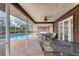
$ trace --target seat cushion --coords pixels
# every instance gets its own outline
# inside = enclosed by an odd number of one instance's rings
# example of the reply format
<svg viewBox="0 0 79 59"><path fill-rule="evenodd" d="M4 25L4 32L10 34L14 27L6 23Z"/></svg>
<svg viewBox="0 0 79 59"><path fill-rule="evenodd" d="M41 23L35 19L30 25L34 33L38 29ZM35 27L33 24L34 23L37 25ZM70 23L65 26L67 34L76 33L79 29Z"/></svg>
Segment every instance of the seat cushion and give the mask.
<svg viewBox="0 0 79 59"><path fill-rule="evenodd" d="M43 44L47 46L50 46L50 42L45 40L43 40L42 43Z"/></svg>
<svg viewBox="0 0 79 59"><path fill-rule="evenodd" d="M51 46L49 46L43 45L43 49L47 52L53 52L54 51Z"/></svg>

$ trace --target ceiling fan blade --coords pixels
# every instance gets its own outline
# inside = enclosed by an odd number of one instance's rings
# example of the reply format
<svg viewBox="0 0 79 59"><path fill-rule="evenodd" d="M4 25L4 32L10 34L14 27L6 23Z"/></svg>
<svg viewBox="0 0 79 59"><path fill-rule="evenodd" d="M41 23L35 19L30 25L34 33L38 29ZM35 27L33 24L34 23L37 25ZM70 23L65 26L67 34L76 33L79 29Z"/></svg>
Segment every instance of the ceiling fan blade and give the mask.
<svg viewBox="0 0 79 59"><path fill-rule="evenodd" d="M48 20L52 20L54 18L47 18Z"/></svg>

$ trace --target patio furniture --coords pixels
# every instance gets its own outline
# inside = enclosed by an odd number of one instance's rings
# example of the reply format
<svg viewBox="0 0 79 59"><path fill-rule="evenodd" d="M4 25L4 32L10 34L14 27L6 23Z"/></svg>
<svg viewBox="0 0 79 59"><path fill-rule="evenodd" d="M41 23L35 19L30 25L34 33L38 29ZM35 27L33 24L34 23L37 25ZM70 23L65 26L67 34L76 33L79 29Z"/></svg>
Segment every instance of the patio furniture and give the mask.
<svg viewBox="0 0 79 59"><path fill-rule="evenodd" d="M57 34L53 32L51 35L45 37L46 40L51 40L55 39L56 35Z"/></svg>
<svg viewBox="0 0 79 59"><path fill-rule="evenodd" d="M40 40L40 44L44 52L44 56L45 55L48 53L52 53L54 51L50 44L50 42L46 40L42 40L41 42Z"/></svg>
<svg viewBox="0 0 79 59"><path fill-rule="evenodd" d="M38 38L43 38L44 36L47 32L41 32L37 34Z"/></svg>
<svg viewBox="0 0 79 59"><path fill-rule="evenodd" d="M45 56L53 56L51 55L56 56L60 56L58 55L63 56L63 53L62 53L58 51L54 50L54 47L52 47L50 41L44 40L43 39L40 43L41 46L43 50Z"/></svg>

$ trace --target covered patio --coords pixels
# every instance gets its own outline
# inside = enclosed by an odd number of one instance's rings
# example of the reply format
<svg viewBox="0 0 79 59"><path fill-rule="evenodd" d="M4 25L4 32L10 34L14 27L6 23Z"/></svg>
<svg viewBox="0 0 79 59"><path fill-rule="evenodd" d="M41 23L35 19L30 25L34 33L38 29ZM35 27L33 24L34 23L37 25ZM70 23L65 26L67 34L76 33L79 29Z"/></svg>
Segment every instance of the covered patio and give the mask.
<svg viewBox="0 0 79 59"><path fill-rule="evenodd" d="M79 17L79 4L75 3L13 3L9 4L0 4L0 55L4 55L19 56L79 56L79 36L77 35L79 35L78 31L79 33L79 19L78 21Z"/></svg>

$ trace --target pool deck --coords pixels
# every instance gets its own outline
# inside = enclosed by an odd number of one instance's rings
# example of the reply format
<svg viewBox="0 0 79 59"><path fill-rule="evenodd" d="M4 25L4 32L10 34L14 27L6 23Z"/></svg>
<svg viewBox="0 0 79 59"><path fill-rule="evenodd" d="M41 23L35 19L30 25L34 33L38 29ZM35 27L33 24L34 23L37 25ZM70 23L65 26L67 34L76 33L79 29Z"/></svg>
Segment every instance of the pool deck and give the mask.
<svg viewBox="0 0 79 59"><path fill-rule="evenodd" d="M21 39L19 40L20 39L13 41L11 41L11 56L44 56L44 54L39 43L37 39L35 38L30 37L28 40L27 39ZM27 44L26 45L26 40L27 40Z"/></svg>

